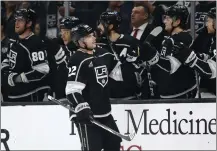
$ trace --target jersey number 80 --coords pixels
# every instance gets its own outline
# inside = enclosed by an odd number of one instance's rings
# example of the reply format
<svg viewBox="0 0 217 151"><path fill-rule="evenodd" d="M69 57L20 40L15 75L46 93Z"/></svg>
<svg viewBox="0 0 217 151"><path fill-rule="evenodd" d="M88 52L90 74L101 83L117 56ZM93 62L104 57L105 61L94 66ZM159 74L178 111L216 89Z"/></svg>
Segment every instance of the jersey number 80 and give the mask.
<svg viewBox="0 0 217 151"><path fill-rule="evenodd" d="M40 60L38 61L43 61L45 59L44 52L42 51L38 51L40 52L33 52L32 55L32 59L34 62Z"/></svg>

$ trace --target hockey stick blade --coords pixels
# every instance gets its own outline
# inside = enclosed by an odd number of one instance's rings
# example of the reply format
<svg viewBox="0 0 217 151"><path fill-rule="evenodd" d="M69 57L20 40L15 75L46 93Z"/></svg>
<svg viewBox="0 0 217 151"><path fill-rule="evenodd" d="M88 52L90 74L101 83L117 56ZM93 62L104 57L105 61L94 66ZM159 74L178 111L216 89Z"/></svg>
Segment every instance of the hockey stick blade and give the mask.
<svg viewBox="0 0 217 151"><path fill-rule="evenodd" d="M131 141L134 137L136 133L137 132L131 133L133 134L125 135L121 134L118 132L114 130L99 122L94 119L92 119L91 122L96 125L115 135L119 137L128 141ZM68 101L69 102L64 101L64 103L60 101L59 101L51 96L49 95L48 94L48 99L56 103L57 104L58 104L67 109L73 112L75 112L73 108L71 107L70 106L71 103Z"/></svg>
<svg viewBox="0 0 217 151"><path fill-rule="evenodd" d="M145 43L146 42L150 42L157 36L162 32L163 28L159 26L155 28L154 28L151 32L146 38L144 42Z"/></svg>

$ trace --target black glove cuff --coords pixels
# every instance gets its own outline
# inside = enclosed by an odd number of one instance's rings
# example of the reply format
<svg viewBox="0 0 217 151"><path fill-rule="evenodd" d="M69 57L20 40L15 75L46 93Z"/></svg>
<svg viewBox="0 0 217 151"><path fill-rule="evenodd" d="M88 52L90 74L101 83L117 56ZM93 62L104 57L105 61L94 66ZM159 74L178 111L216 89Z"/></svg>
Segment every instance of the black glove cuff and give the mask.
<svg viewBox="0 0 217 151"><path fill-rule="evenodd" d="M77 113L85 109L90 109L90 107L88 103L86 102L82 103L80 103L76 106L75 111L75 113Z"/></svg>

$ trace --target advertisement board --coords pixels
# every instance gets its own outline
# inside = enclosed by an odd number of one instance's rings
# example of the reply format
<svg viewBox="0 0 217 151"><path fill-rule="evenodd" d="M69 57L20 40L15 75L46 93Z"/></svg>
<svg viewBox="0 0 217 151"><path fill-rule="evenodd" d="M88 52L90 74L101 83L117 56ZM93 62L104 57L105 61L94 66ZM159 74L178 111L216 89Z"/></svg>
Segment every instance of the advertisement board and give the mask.
<svg viewBox="0 0 217 151"><path fill-rule="evenodd" d="M123 140L121 150L183 150L187 149L192 150L216 150L216 107L215 103L175 103L173 104L116 104L112 105L112 113L122 134L128 134L133 130L137 131L135 138L129 142ZM69 114L67 110L61 106L51 105L38 105L36 106L9 106L1 107L1 150L77 150L81 149L79 138L76 127L69 120Z"/></svg>

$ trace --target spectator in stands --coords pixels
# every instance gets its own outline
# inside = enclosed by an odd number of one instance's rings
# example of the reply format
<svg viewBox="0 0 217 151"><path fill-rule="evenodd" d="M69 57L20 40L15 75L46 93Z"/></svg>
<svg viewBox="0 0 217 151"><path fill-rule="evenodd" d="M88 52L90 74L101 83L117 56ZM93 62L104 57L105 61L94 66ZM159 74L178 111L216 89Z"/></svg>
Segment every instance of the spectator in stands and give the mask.
<svg viewBox="0 0 217 151"><path fill-rule="evenodd" d="M35 35L40 36L43 40L45 38L46 34L46 29L44 23L45 25L45 22L41 22L38 20L37 20L35 25L34 30Z"/></svg>
<svg viewBox="0 0 217 151"><path fill-rule="evenodd" d="M115 11L119 12L122 18L122 21L119 28L120 32L121 33L125 34L129 34L131 25L130 22L131 11L133 7L133 2L131 1L109 1L109 2L108 6L107 11Z"/></svg>
<svg viewBox="0 0 217 151"><path fill-rule="evenodd" d="M69 10L70 12L70 16L74 16L80 19L84 24L88 24L89 25L94 29L96 29L96 25L97 21L99 18L100 14L106 10L108 6L108 2L103 1L99 2L100 1L94 2L82 1L78 1L73 3L73 7L72 5ZM64 6L60 6L59 9L59 13L62 15L60 16L64 16L65 10Z"/></svg>
<svg viewBox="0 0 217 151"><path fill-rule="evenodd" d="M16 36L14 28L15 25L14 18L13 19L16 8L19 3L20 2L10 1L4 1L5 5L5 14L7 25L6 30L5 28L7 36L9 37L13 37L15 34Z"/></svg>

